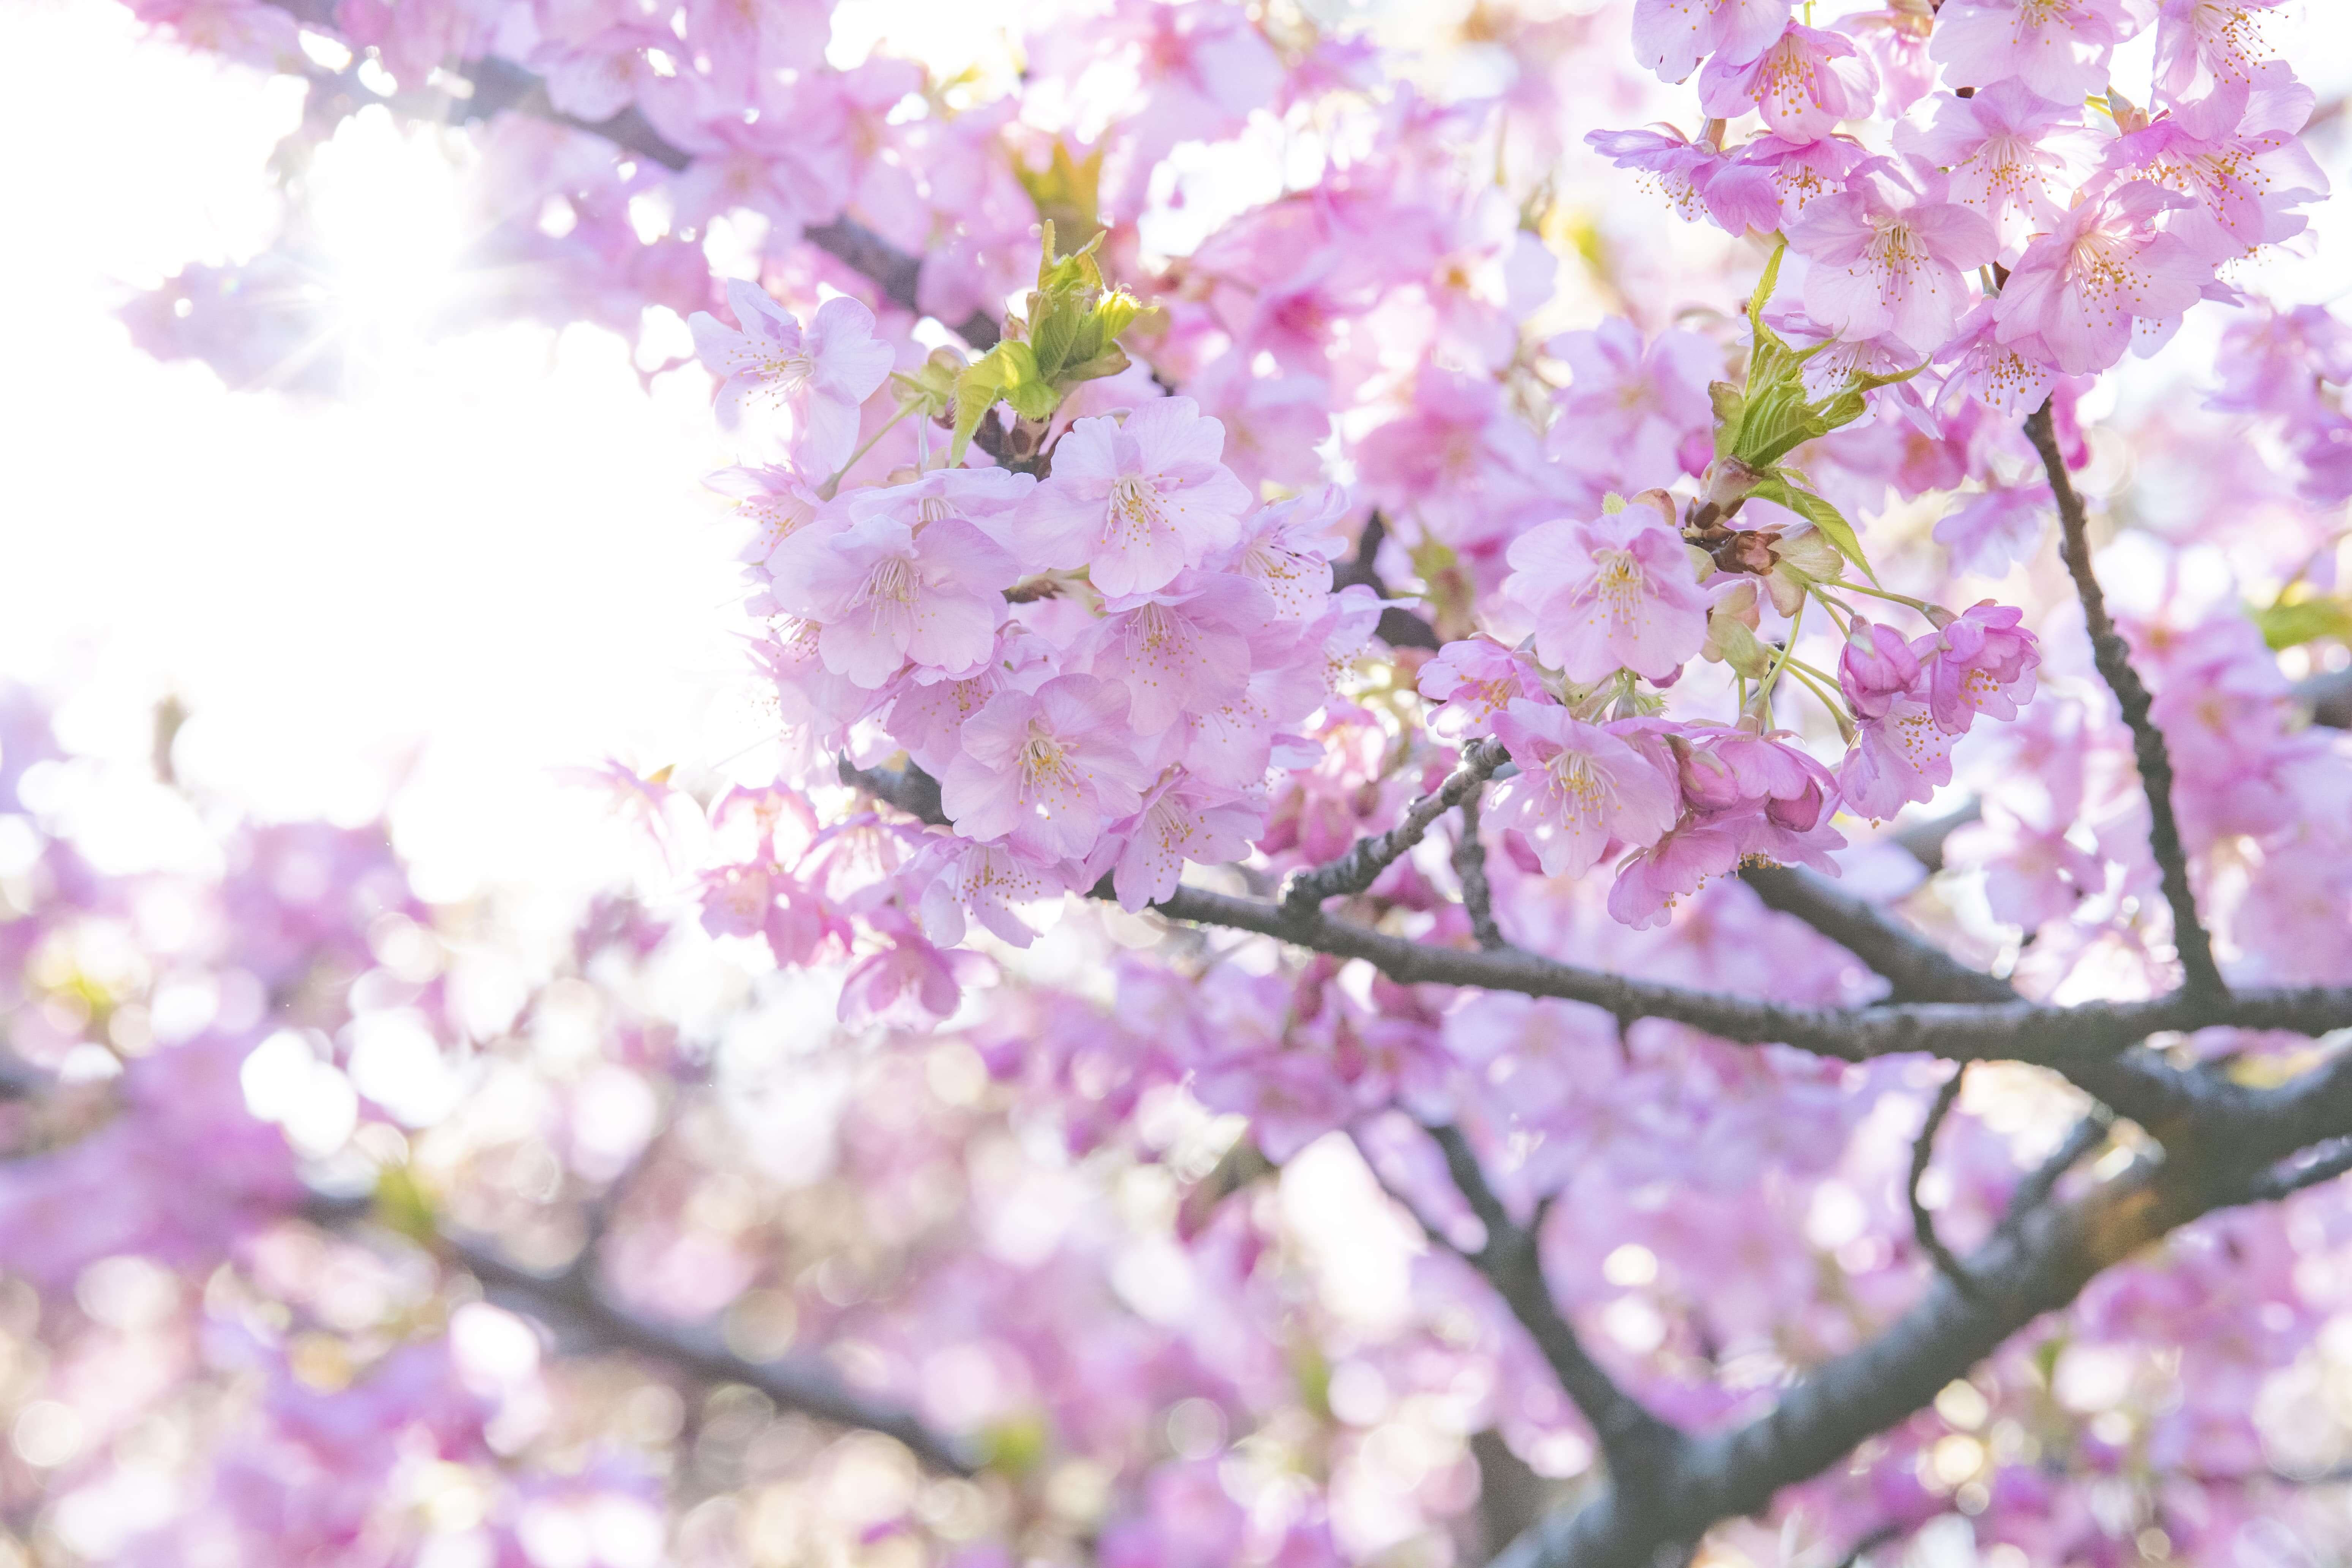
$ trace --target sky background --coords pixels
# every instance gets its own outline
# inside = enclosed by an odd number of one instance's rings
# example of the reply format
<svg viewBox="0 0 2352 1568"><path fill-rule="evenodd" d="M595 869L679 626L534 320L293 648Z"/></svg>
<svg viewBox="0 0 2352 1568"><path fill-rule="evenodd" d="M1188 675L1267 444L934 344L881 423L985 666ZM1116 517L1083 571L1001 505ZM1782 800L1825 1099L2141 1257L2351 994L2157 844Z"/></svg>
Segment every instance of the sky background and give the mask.
<svg viewBox="0 0 2352 1568"><path fill-rule="evenodd" d="M428 896L451 900L496 888L566 900L608 880L635 852L595 795L565 782L564 772L614 757L638 768L756 769L769 733L736 635L733 532L698 478L724 462L698 372L666 377L648 391L612 335L518 324L426 343L398 330L429 298L436 267L458 243L446 169L427 139L354 121L317 172L323 237L347 258L389 331L362 386L341 402L229 391L201 363L156 363L132 347L116 310L189 260L226 261L259 248L275 221L264 162L299 112L300 88L146 41L125 11L99 0L11 0L0 9L0 142L16 150L0 292L11 304L0 425L0 669L70 696L60 718L70 745L133 761L148 754L153 704L173 694L193 713L176 752L183 777L206 796L267 816L365 820L396 800L395 828ZM2352 7L2289 8L2269 32L2326 100L2352 75ZM1001 6L891 5L887 24L942 58L987 51ZM2323 255L2268 270L2286 298L2327 298L2346 287L2334 231L2352 218L2341 202L2321 212ZM92 802L125 860L158 853L141 814ZM860 55L883 9L849 6L835 47Z"/></svg>

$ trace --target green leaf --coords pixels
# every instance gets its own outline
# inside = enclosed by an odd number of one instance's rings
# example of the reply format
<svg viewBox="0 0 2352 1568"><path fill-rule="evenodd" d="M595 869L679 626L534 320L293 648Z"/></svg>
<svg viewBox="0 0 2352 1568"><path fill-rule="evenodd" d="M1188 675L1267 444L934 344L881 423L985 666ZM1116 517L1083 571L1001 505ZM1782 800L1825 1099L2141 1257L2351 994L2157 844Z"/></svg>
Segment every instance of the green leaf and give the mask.
<svg viewBox="0 0 2352 1568"><path fill-rule="evenodd" d="M2352 642L2352 600L2341 595L2305 595L2290 600L2284 597L2270 606L2250 611L2268 647L2276 651L2324 639Z"/></svg>
<svg viewBox="0 0 2352 1568"><path fill-rule="evenodd" d="M1731 455L1750 468L1763 470L1806 441L1826 433L1832 427L1807 400L1801 382L1792 369L1782 378L1759 387L1751 382L1741 423L1733 443Z"/></svg>
<svg viewBox="0 0 2352 1568"><path fill-rule="evenodd" d="M1729 456L1743 425L1746 398L1742 390L1728 381L1717 381L1710 384L1709 394L1717 424L1715 435L1715 449L1718 457Z"/></svg>
<svg viewBox="0 0 2352 1568"><path fill-rule="evenodd" d="M1014 172L1034 205L1041 219L1073 232L1098 229L1098 188L1104 150L1098 148L1081 161L1073 158L1066 145L1056 142L1046 169L1037 172L1014 160Z"/></svg>
<svg viewBox="0 0 2352 1568"><path fill-rule="evenodd" d="M1095 256L1108 231L1097 232L1079 249L1066 256L1055 257L1055 226L1049 218L1041 226L1042 253L1036 290L1045 293L1078 289L1101 289L1105 284Z"/></svg>
<svg viewBox="0 0 2352 1568"><path fill-rule="evenodd" d="M1864 557L1855 530L1827 500L1790 483L1784 475L1776 474L1768 476L1749 490L1749 496L1784 506L1813 524L1836 550L1874 583L1878 581Z"/></svg>
<svg viewBox="0 0 2352 1568"><path fill-rule="evenodd" d="M1030 323L1029 339L1040 375L1049 381L1058 379L1087 324L1087 313L1065 301L1040 295L1041 310Z"/></svg>

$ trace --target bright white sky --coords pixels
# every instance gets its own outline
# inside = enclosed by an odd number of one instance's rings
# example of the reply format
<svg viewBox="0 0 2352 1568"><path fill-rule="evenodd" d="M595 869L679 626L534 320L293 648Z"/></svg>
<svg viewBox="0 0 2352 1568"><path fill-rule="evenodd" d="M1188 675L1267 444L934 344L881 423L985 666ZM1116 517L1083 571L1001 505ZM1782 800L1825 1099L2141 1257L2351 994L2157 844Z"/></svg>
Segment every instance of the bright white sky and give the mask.
<svg viewBox="0 0 2352 1568"><path fill-rule="evenodd" d="M193 783L266 814L366 817L398 790L400 837L436 898L494 884L583 890L610 877L621 851L597 802L557 782L556 770L614 755L638 766L722 764L764 733L733 630L731 537L698 477L724 460L693 375L674 376L650 397L610 336L518 326L402 353L352 402L229 393L200 364L158 365L133 349L113 315L122 300L193 258L223 261L257 247L273 222L261 166L296 112L299 89L142 41L126 12L96 0L16 0L0 10L0 142L15 152L0 287L11 317L0 407L0 669L82 694L65 717L77 745L142 756L152 701L172 690L194 711L178 755ZM391 262L378 269L395 304L450 239L436 166L385 135L348 149L347 188L393 193L388 204L337 202L331 171L320 171L330 238ZM2321 32L2275 28L2310 76L2352 72L2352 19L2327 6ZM975 51L987 5L952 5L958 47ZM2340 287L2304 263L2296 296Z"/></svg>

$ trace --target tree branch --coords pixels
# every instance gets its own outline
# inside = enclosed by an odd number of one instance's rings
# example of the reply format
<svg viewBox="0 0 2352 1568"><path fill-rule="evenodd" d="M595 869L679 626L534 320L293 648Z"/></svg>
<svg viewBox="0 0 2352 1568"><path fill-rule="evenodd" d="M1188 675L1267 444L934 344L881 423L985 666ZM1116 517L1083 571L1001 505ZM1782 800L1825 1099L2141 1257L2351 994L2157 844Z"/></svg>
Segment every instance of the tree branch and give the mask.
<svg viewBox="0 0 2352 1568"><path fill-rule="evenodd" d="M1801 867L1750 867L1739 875L1769 908L1795 917L1850 952L1893 984L1893 997L1903 1002L2011 1002L2018 994L2007 982L1966 965L1914 931L1883 909L1843 891L1828 879Z"/></svg>
<svg viewBox="0 0 2352 1568"><path fill-rule="evenodd" d="M1315 869L1292 872L1279 894L1281 909L1293 919L1316 914L1324 900L1362 892L1389 867L1420 842L1432 824L1445 812L1457 806L1506 761L1508 753L1498 741L1473 741L1464 751L1457 765L1437 790L1411 803L1398 825L1387 832L1360 838L1341 857Z"/></svg>
<svg viewBox="0 0 2352 1568"><path fill-rule="evenodd" d="M483 1241L440 1231L432 1244L484 1285L553 1327L610 1350L646 1355L705 1382L740 1384L757 1389L780 1405L838 1425L881 1433L897 1439L933 1469L961 1476L975 1474L980 1464L962 1444L929 1428L914 1412L850 1388L829 1366L804 1357L759 1363L734 1352L709 1327L664 1322L638 1316L609 1301L600 1287L593 1248L586 1248L572 1267L555 1275L522 1268ZM305 1205L305 1216L320 1225L341 1228L373 1214L373 1201L320 1197Z"/></svg>
<svg viewBox="0 0 2352 1568"><path fill-rule="evenodd" d="M1154 908L1169 918L1250 931L1331 955L1363 959L1399 983L1467 986L1589 1003L1619 1016L1667 1018L1737 1042L1785 1044L1848 1061L1912 1052L1957 1060L2016 1059L2066 1071L2105 1058L2152 1034L2221 1026L2275 1029L2315 1036L2352 1025L2352 987L2252 988L2221 995L2175 992L2160 998L2057 1006L2019 1000L2002 1004L1927 1003L1848 1008L1793 1005L1643 981L1559 962L1517 949L1472 952L1392 936L1312 910L1299 916L1273 902L1181 888Z"/></svg>
<svg viewBox="0 0 2352 1568"><path fill-rule="evenodd" d="M1937 1236L1933 1216L1922 1199L1921 1187L1931 1163L1935 1136L1955 1105L1965 1078L1968 1064L1962 1063L1943 1083L1931 1105L1914 1144L1906 1194L1916 1243L1959 1295L1973 1300L1978 1289L1966 1267Z"/></svg>
<svg viewBox="0 0 2352 1568"><path fill-rule="evenodd" d="M1685 1551L1717 1521L1766 1508L1779 1489L1816 1475L1860 1442L1929 1405L1937 1392L2041 1314L2067 1305L2091 1278L2185 1223L2256 1195L2245 1173L2294 1153L2286 1135L2251 1121L2238 1137L2217 1141L2205 1154L2144 1158L2071 1205L2027 1210L2001 1227L1968 1260L1968 1272L1979 1289L1972 1300L1938 1274L1906 1314L1877 1339L1811 1371L1765 1415L1734 1430L1692 1440L1658 1489L1631 1500L1612 1490L1580 1510L1556 1513L1493 1559L1492 1568L1647 1568L1662 1550Z"/></svg>
<svg viewBox="0 0 2352 1568"><path fill-rule="evenodd" d="M2093 567L2084 504L2073 485L2054 432L2051 405L2047 400L2025 421L2025 432L2040 455L2057 501L2062 523L2062 552L2082 605L2097 668L2116 699L2123 719L2133 735L2135 754L2150 812L2149 842L2174 919L2176 945L2189 992L2221 992L2226 988L2211 953L2210 940L2200 920L2171 796L2174 778L2165 739L2151 719L2151 697L2130 661L2129 646L2115 627Z"/></svg>
<svg viewBox="0 0 2352 1568"><path fill-rule="evenodd" d="M1462 889L1462 900L1479 946L1486 951L1497 951L1508 945L1493 914L1491 886L1487 875L1486 851L1480 834L1481 786L1467 793L1459 804L1460 831L1450 859Z"/></svg>
<svg viewBox="0 0 2352 1568"><path fill-rule="evenodd" d="M1528 1331L1567 1394L1593 1429L1616 1487L1638 1490L1665 1468L1686 1438L1624 1392L1587 1352L1574 1328L1558 1308L1541 1269L1535 1227L1517 1226L1486 1181L1475 1154L1457 1128L1442 1124L1428 1130L1444 1152L1451 1177L1486 1229L1486 1243L1476 1253L1463 1255L1492 1284L1517 1321ZM1430 1234L1444 1246L1444 1237L1432 1228Z"/></svg>

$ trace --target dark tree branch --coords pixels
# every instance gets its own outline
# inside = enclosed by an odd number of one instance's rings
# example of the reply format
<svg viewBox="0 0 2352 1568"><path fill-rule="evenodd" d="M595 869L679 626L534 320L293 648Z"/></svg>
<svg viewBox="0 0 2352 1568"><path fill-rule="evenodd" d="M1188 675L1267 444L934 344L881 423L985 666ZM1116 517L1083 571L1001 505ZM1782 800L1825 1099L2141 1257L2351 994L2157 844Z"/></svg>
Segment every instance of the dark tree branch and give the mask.
<svg viewBox="0 0 2352 1568"><path fill-rule="evenodd" d="M1250 931L1335 956L1364 959L1399 983L1455 985L1584 1002L1622 1017L1660 1017L1742 1043L1781 1043L1848 1061L1910 1052L1956 1060L2021 1060L2067 1072L2106 1058L2153 1034L2220 1026L2274 1029L2315 1036L2352 1024L2352 987L2252 988L2227 994L2173 993L2160 998L2058 1006L2019 1000L2002 1004L1925 1003L1853 1008L1792 1005L1643 981L1570 964L1513 948L1489 952L1439 946L1384 933L1311 910L1300 916L1268 901L1181 888L1154 908L1168 918Z"/></svg>
<svg viewBox="0 0 2352 1568"><path fill-rule="evenodd" d="M1885 910L1843 891L1828 879L1801 867L1754 867L1742 871L1741 878L1769 908L1795 917L1847 950L1892 984L1894 999L1905 1002L2014 1002L2017 994L2006 981L1967 966L1902 923Z"/></svg>
<svg viewBox="0 0 2352 1568"><path fill-rule="evenodd" d="M1486 1181L1475 1153L1457 1128L1438 1125L1428 1130L1444 1152L1449 1173L1484 1227L1486 1240L1479 1251L1463 1255L1488 1280L1534 1341L1564 1389L1593 1430L1618 1489L1637 1491L1665 1467L1685 1441L1683 1435L1625 1393L1584 1348L1578 1333L1558 1308L1541 1269L1537 1236L1540 1224L1525 1227L1516 1225ZM1450 1246L1433 1227L1429 1234L1443 1246Z"/></svg>
<svg viewBox="0 0 2352 1568"><path fill-rule="evenodd" d="M438 1232L433 1246L479 1280L488 1292L504 1297L557 1331L602 1349L644 1355L707 1383L738 1383L762 1392L778 1405L844 1426L879 1432L897 1439L933 1469L961 1476L976 1474L979 1461L960 1443L931 1429L910 1410L851 1388L829 1366L804 1357L759 1363L739 1354L710 1327L658 1321L626 1310L609 1300L602 1289L594 1247L585 1247L571 1268L552 1276L523 1268L481 1240ZM368 1217L373 1201L320 1197L306 1206L306 1218L338 1228Z"/></svg>
<svg viewBox="0 0 2352 1568"><path fill-rule="evenodd" d="M1483 950L1496 951L1508 945L1492 910L1492 891L1487 874L1486 850L1480 836L1481 790L1475 788L1464 796L1459 805L1460 831L1451 859L1462 889L1462 899L1475 939Z"/></svg>
<svg viewBox="0 0 2352 1568"><path fill-rule="evenodd" d="M1411 803L1398 825L1387 832L1360 838L1340 858L1313 869L1295 872L1286 879L1279 895L1281 909L1293 919L1315 915L1324 900L1362 892L1390 866L1417 845L1438 817L1460 805L1506 761L1508 753L1498 741L1474 741L1464 750L1460 762L1437 790Z"/></svg>
<svg viewBox="0 0 2352 1568"><path fill-rule="evenodd" d="M2165 739L2151 718L2151 697L2130 661L2129 646L2114 626L2093 567L2084 507L2074 487L2055 436L2050 403L2046 402L2027 419L2024 429L2041 458L2057 501L2062 523L2062 552L2083 607L2097 668L2113 692L2134 741L2135 754L2150 812L2149 842L2174 920L2176 946L2183 969L2185 988L2193 994L2226 990L2197 909L2172 800L2173 773Z"/></svg>
<svg viewBox="0 0 2352 1568"><path fill-rule="evenodd" d="M2017 999L2000 1003L1906 1003L1855 1008L1795 1005L1650 982L1575 965L1514 948L1475 952L1394 936L1326 915L1318 908L1182 888L1152 907L1166 918L1255 932L1333 956L1362 959L1399 983L1472 987L1588 1003L1622 1018L1656 1017L1681 1023L1738 1043L1780 1043L1847 1061L1899 1054L1927 1054L1950 1060L2016 1060L2051 1068L2158 1133L2168 1120L2235 1102L2230 1089L2117 1056L2150 1035L2224 1026L2318 1035L2352 1025L2352 987L2252 988L2217 994L2178 991L2158 998L2059 1006ZM933 783L918 769L863 770L845 768L844 780L929 823L943 825ZM1410 844L1381 858L1402 828L1365 839L1330 867L1294 875L1312 889L1334 868L1372 868L1359 889ZM1423 828L1460 798L1438 802L1474 768L1465 763L1440 791L1415 803Z"/></svg>
<svg viewBox="0 0 2352 1568"><path fill-rule="evenodd" d="M1780 1489L1819 1473L1863 1440L1929 1405L1938 1391L2042 1313L2065 1306L2094 1276L2196 1217L2258 1196L2249 1173L2292 1154L2297 1146L2275 1126L2255 1118L2201 1154L2144 1158L2070 1205L2029 1209L1998 1229L1967 1263L1978 1294L1968 1298L1938 1274L1910 1310L1878 1339L1815 1368L1762 1417L1733 1430L1692 1440L1658 1486L1636 1500L1611 1491L1581 1510L1554 1514L1496 1557L1488 1568L1648 1568L1662 1550L1683 1552L1719 1521L1763 1510Z"/></svg>
<svg viewBox="0 0 2352 1568"><path fill-rule="evenodd" d="M1965 1265L1937 1236L1933 1215L1922 1199L1921 1188L1931 1163L1935 1136L1957 1102L1969 1065L1963 1062L1943 1083L1931 1105L1914 1144L1906 1194L1916 1241L1958 1293L1972 1301L1979 1294Z"/></svg>

